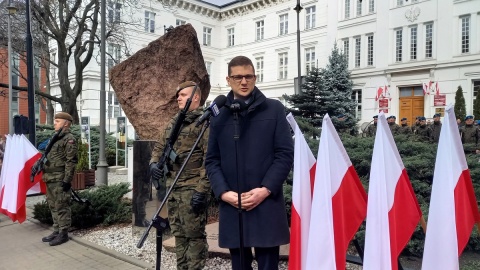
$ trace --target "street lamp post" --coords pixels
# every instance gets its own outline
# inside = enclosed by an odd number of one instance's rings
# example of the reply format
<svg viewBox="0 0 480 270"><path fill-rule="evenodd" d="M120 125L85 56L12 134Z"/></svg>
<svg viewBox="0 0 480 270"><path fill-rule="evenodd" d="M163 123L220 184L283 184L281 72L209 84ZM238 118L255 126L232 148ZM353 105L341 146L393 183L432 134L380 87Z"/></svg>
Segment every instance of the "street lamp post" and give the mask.
<svg viewBox="0 0 480 270"><path fill-rule="evenodd" d="M301 71L300 44L300 13L303 8L302 8L300 4L300 0L297 0L297 4L294 9L296 11L297 15L297 58L298 78L297 82L298 86L298 90L300 94L302 82L301 79Z"/></svg>
<svg viewBox="0 0 480 270"><path fill-rule="evenodd" d="M9 135L13 135L14 130L13 123L12 98L13 98L12 81L12 56L11 33L11 16L15 15L17 11L17 8L12 4L11 0L9 0L9 4L6 8L8 11L8 31L7 35L8 39L8 75L9 79L8 94L8 103Z"/></svg>

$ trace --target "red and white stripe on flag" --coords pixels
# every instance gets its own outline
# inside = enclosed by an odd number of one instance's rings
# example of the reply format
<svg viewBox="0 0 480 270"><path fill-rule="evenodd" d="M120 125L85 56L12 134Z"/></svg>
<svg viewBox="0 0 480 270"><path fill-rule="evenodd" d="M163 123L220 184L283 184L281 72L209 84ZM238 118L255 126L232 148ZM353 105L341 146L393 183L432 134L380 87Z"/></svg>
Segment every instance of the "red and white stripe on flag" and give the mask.
<svg viewBox="0 0 480 270"><path fill-rule="evenodd" d="M328 114L323 119L320 141L317 159L317 166L315 176L315 187L312 205L306 269L346 269L346 254L349 243L365 218L367 206L367 195Z"/></svg>
<svg viewBox="0 0 480 270"><path fill-rule="evenodd" d="M26 212L25 205L27 192L40 192L45 193L46 187L41 178L41 174L36 176L33 183L30 180L30 176L31 168L36 161L42 156L33 145L28 140L24 135L7 135L5 151L0 180L0 212L10 217L14 221L21 223L26 220Z"/></svg>
<svg viewBox="0 0 480 270"><path fill-rule="evenodd" d="M311 198L314 186L315 168L316 161L305 139L292 114L287 114L287 119L291 127L294 131L295 135L294 167L293 174L292 203L291 216L290 242L289 263L289 269L298 270L305 270L307 243L308 245L311 208Z"/></svg>
<svg viewBox="0 0 480 270"><path fill-rule="evenodd" d="M412 187L388 126L384 113L380 113L378 117L377 128L373 152L370 176L366 225L365 248L363 270L398 270L397 260L399 255L411 237L422 215Z"/></svg>
<svg viewBox="0 0 480 270"><path fill-rule="evenodd" d="M422 266L422 270L451 269L459 269L459 262L458 257L462 252L468 241L475 223L480 221L477 203L470 175L458 130L453 107L449 105L445 111L445 116L440 135L435 166L426 235Z"/></svg>
<svg viewBox="0 0 480 270"><path fill-rule="evenodd" d="M380 98L384 97L384 91L383 87L379 87L377 90L376 97L375 95L375 99L377 102Z"/></svg>

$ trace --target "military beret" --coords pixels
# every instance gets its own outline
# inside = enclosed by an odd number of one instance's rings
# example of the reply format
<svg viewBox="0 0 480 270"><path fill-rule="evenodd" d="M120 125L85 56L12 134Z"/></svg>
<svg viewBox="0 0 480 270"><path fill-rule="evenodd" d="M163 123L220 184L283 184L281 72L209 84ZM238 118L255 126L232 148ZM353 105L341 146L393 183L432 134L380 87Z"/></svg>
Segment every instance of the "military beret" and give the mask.
<svg viewBox="0 0 480 270"><path fill-rule="evenodd" d="M408 119L404 117L400 120L403 121Z"/></svg>
<svg viewBox="0 0 480 270"><path fill-rule="evenodd" d="M396 116L393 115L388 118L391 118L396 119Z"/></svg>
<svg viewBox="0 0 480 270"><path fill-rule="evenodd" d="M473 116L471 115L467 115L465 118L465 120L472 119L473 119Z"/></svg>
<svg viewBox="0 0 480 270"><path fill-rule="evenodd" d="M336 117L338 118L342 118L346 116L344 114L340 114Z"/></svg>
<svg viewBox="0 0 480 270"><path fill-rule="evenodd" d="M433 115L433 118L438 117L440 117L440 114L437 113Z"/></svg>
<svg viewBox="0 0 480 270"><path fill-rule="evenodd" d="M60 112L56 114L55 115L54 119L61 119L68 120L72 122L73 122L73 117L69 114L65 112Z"/></svg>
<svg viewBox="0 0 480 270"><path fill-rule="evenodd" d="M182 90L188 87L194 86L198 85L195 82L191 81L186 81L182 83L177 87L177 88L175 96L178 97L178 93ZM198 91L200 91L200 89L195 90Z"/></svg>
<svg viewBox="0 0 480 270"><path fill-rule="evenodd" d="M418 119L421 121L425 121L427 119L423 116L420 116Z"/></svg>
<svg viewBox="0 0 480 270"><path fill-rule="evenodd" d="M378 115L374 115L373 117L374 119L378 119Z"/></svg>

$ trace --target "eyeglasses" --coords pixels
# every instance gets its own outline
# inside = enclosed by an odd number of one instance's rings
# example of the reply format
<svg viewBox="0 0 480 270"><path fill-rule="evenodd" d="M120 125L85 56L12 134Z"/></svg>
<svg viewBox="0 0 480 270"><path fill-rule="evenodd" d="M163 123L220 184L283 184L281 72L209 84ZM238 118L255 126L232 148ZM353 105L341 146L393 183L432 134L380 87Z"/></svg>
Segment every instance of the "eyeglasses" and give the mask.
<svg viewBox="0 0 480 270"><path fill-rule="evenodd" d="M244 77L246 81L249 82L256 78L256 76L252 74L247 74L249 75L236 75L230 76L228 77L234 80L234 81L238 83L242 81Z"/></svg>

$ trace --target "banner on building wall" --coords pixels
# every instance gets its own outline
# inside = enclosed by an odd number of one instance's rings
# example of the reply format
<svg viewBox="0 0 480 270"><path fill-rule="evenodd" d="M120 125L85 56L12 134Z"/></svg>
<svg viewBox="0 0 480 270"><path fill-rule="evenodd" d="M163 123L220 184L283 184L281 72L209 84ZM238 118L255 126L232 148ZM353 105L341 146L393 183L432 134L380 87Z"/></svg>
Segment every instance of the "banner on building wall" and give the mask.
<svg viewBox="0 0 480 270"><path fill-rule="evenodd" d="M117 117L117 129L116 136L117 140L116 147L116 164L118 167L118 160L119 152L123 152L124 154L125 160L126 162L127 152L127 131L126 118L124 117ZM126 165L127 164L123 165L126 166Z"/></svg>
<svg viewBox="0 0 480 270"><path fill-rule="evenodd" d="M88 116L84 116L86 117L81 117L81 140L82 144L87 144L88 146L89 168L90 170L91 168L91 153L90 126L90 117Z"/></svg>
<svg viewBox="0 0 480 270"><path fill-rule="evenodd" d="M446 95L442 95L438 94L440 95L435 95L434 98L434 106L446 106Z"/></svg>
<svg viewBox="0 0 480 270"><path fill-rule="evenodd" d="M435 112L436 114L440 114L441 117L444 117L445 112L445 108L435 108Z"/></svg>
<svg viewBox="0 0 480 270"><path fill-rule="evenodd" d="M379 99L379 112L381 112L388 113L389 101L389 99L387 98L381 98L383 99Z"/></svg>

